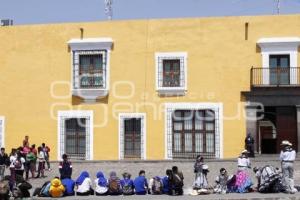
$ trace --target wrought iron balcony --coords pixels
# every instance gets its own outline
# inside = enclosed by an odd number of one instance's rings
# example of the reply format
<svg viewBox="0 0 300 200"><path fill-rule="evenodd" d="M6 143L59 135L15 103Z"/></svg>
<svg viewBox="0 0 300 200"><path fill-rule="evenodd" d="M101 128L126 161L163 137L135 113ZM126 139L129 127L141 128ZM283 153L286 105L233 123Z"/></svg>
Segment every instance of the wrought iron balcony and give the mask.
<svg viewBox="0 0 300 200"><path fill-rule="evenodd" d="M254 87L300 87L300 67L287 67L267 68L253 68L252 66L251 71L251 86Z"/></svg>

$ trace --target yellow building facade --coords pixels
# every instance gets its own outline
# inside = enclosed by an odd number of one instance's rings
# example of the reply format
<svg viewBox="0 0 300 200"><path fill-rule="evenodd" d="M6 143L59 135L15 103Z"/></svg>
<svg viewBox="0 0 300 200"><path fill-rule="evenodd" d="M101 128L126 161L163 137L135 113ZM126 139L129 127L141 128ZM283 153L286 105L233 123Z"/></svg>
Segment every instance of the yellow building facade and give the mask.
<svg viewBox="0 0 300 200"><path fill-rule="evenodd" d="M297 123L286 138L298 144L297 89L299 81L297 68L300 41L300 15L286 15L286 16L222 17L222 18L154 19L0 27L0 100L1 144L7 149L20 146L25 135L29 136L30 144L40 145L43 141L51 148L51 160L59 160L64 152L74 157L89 160L131 159L161 160L161 159L193 158L199 154L210 158L235 158L244 148L244 140L248 130L256 139L255 150L260 153L271 153L262 148L263 144L277 144L287 133L281 133L280 108L291 107L291 121ZM268 111L261 112L272 113L274 108L277 118L259 119L260 105L254 103L268 104ZM272 71L273 62L288 63L286 68L275 64L277 71ZM280 92L288 92L286 99ZM285 100L294 99L295 102L285 102ZM255 119L249 119L252 113ZM266 71L255 68L266 68Z"/></svg>

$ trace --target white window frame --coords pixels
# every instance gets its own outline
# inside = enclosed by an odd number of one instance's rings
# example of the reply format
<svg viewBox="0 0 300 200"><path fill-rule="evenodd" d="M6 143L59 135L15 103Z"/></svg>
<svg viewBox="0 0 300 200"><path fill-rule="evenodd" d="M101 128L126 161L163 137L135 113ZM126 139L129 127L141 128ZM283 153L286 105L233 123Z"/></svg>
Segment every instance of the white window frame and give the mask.
<svg viewBox="0 0 300 200"><path fill-rule="evenodd" d="M72 118L85 118L88 123L85 125L87 125L86 130L88 133L86 139L86 160L93 160L93 111L89 110L66 110L64 111L58 111L58 121L57 132L58 136L57 153L58 151L57 159L60 160L65 151L65 120Z"/></svg>
<svg viewBox="0 0 300 200"><path fill-rule="evenodd" d="M188 57L187 52L156 52L155 55L156 76L156 80L155 80L157 92L162 95L172 95L170 96L176 95L180 96L185 94L187 91L187 59ZM166 87L160 86L159 81L159 80L163 80L163 66L162 61L165 60L172 60L175 59L183 60L183 66L180 65L180 72L184 71L184 73L180 73L180 76L184 76L183 78L181 77L180 80L183 80L183 83L180 83L181 87Z"/></svg>
<svg viewBox="0 0 300 200"><path fill-rule="evenodd" d="M72 39L68 41L68 44L72 53L71 54L71 62L72 92L73 96L78 96L82 98L87 102L95 102L97 98L103 98L107 96L109 91L110 85L110 55L113 43L113 40L110 38L87 38L83 39ZM79 75L74 72L76 67L79 68L79 65L73 63L75 59L79 59L74 52L82 52L85 51L89 51L93 52L98 51L106 51L106 63L104 71L105 71L105 76L103 79L105 87L103 88L84 88L76 87L79 82ZM78 62L80 61L76 60Z"/></svg>
<svg viewBox="0 0 300 200"><path fill-rule="evenodd" d="M141 120L141 160L146 160L146 142L147 144L146 135L146 113L119 113L119 160L123 160L124 158L124 121L125 119L140 118Z"/></svg>
<svg viewBox="0 0 300 200"><path fill-rule="evenodd" d="M215 119L217 119L215 123L215 148L216 152L215 157L218 158L223 158L223 103L220 103L201 102L197 103L165 103L165 159L173 159L172 142L173 144L172 137L172 128L173 124L172 117L172 113L176 110L191 110L208 109L212 110L219 116Z"/></svg>
<svg viewBox="0 0 300 200"><path fill-rule="evenodd" d="M0 116L0 143L1 147L5 147L5 118L4 116Z"/></svg>
<svg viewBox="0 0 300 200"><path fill-rule="evenodd" d="M257 43L260 47L261 48L262 60L262 67L265 68L269 68L269 61L270 55L289 55L290 57L290 67L298 67L297 63L298 59L298 47L300 43L300 38L298 37L282 37L278 38L262 38L257 41ZM292 70L290 70L290 84L297 84L298 82L298 76L296 71L296 73ZM263 84L268 86L270 82L269 77L269 71L264 70L263 73Z"/></svg>

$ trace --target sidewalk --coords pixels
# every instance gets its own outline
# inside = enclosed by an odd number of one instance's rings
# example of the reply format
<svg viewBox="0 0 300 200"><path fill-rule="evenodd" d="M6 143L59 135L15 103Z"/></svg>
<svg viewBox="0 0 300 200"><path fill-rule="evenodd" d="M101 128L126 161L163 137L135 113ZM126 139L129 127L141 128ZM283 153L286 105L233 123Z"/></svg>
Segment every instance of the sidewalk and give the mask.
<svg viewBox="0 0 300 200"><path fill-rule="evenodd" d="M201 199L218 200L241 200L239 199L248 200L255 200L259 199L272 200L281 200L283 199L288 200L286 199L295 200L300 200L300 193L291 195L289 194L285 194L281 193L277 194L267 194L253 193L250 193L246 194L233 194L219 195L213 194L209 195L195 196L186 195L180 196L155 195L135 196L137 195L129 196L106 196L102 197L94 196L80 197L76 196L70 197L64 197L59 199L73 200L76 199L81 200L96 199L103 200L101 199L114 200L124 199L127 200L146 200L150 199L157 200L176 200L180 199L189 200ZM32 199L43 200L53 200L53 198L46 198L42 197L44 198L34 198Z"/></svg>
<svg viewBox="0 0 300 200"><path fill-rule="evenodd" d="M116 197L98 197L94 196L84 197L69 197L63 199L194 199L198 198L205 199L255 199L259 198L268 199L289 199L286 197L293 197L294 200L298 199L300 200L300 193L295 195L283 194L261 194L257 193L241 194L213 195L201 196L191 196L187 195L192 188L192 186L194 179L193 167L194 161L162 161L72 161L73 165L73 171L72 178L75 179L79 176L80 172L84 170L88 171L92 180L93 181L97 172L100 171L104 172L105 176L107 177L110 171L115 171L120 178L124 171L131 173L133 178L138 175L139 170L144 169L146 172L146 176L148 179L157 175L161 176L165 175L165 171L175 165L184 173L184 185L185 195L181 197L157 196L149 195L141 197L139 196L124 197L120 196ZM208 181L210 185L214 185L215 178L219 173L219 169L223 167L226 168L229 174L234 174L237 169L236 159L230 159L228 160L206 160L209 167ZM45 181L50 180L54 177L59 175L58 166L58 162L51 162L52 171L46 171L47 178L31 179L29 181L33 186L33 188L40 187ZM271 165L280 168L280 162L274 157L258 157L260 158L251 159L252 167L258 166ZM300 185L300 162L296 161L294 166L295 170L294 172L295 182L296 185ZM255 186L257 183L254 174L250 169L250 172ZM39 198L43 200L48 198ZM8 170L6 170L7 174Z"/></svg>

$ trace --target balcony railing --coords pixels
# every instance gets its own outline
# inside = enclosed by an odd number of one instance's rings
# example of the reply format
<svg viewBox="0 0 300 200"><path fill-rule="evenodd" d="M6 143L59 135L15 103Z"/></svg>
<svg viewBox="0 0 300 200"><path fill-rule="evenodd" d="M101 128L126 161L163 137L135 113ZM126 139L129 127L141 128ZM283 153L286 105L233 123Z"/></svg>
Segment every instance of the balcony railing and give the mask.
<svg viewBox="0 0 300 200"><path fill-rule="evenodd" d="M287 67L267 68L253 68L252 66L251 71L251 86L254 87L270 87L275 86L279 87L288 86L295 86L300 87L300 67Z"/></svg>

